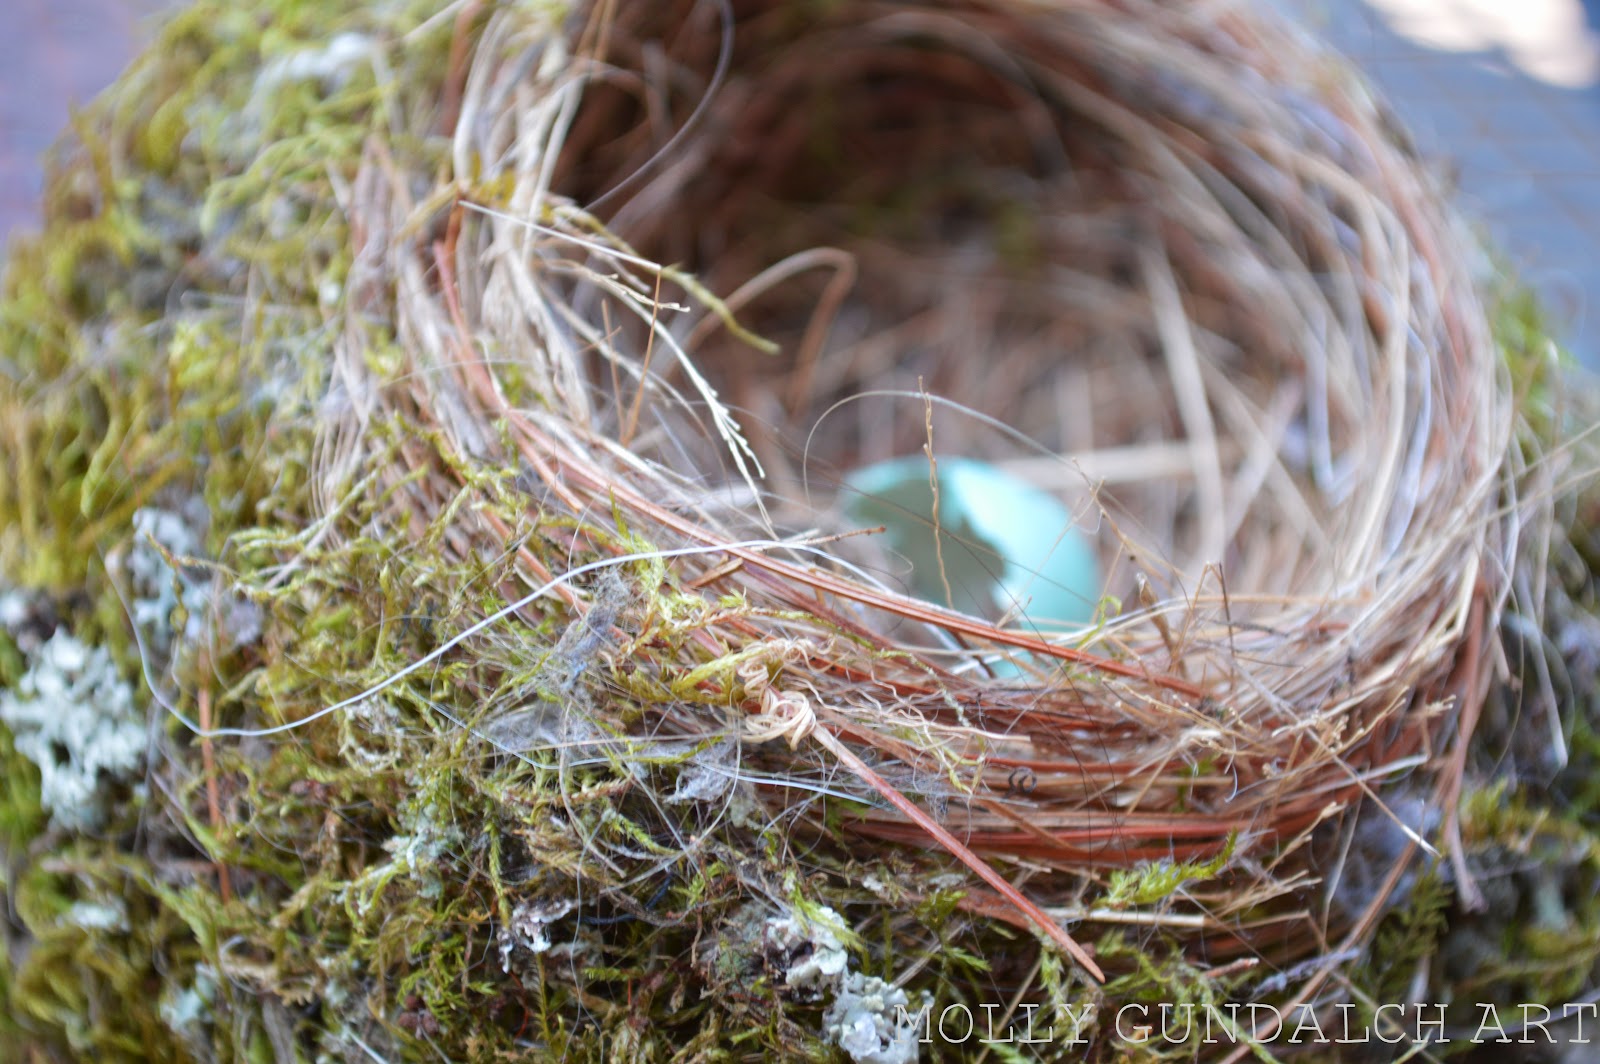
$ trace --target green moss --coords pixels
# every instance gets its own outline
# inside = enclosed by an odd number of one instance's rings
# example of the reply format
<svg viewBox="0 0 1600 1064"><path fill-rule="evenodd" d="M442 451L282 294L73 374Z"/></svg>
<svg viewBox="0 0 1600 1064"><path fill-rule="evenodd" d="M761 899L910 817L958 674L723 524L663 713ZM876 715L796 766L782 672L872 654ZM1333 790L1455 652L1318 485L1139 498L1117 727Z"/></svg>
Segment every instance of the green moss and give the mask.
<svg viewBox="0 0 1600 1064"><path fill-rule="evenodd" d="M40 776L38 767L16 752L11 734L0 725L0 778L6 782L0 789L0 853L16 853L43 831L48 818L40 802Z"/></svg>
<svg viewBox="0 0 1600 1064"><path fill-rule="evenodd" d="M277 587L271 581L312 516L307 489L332 343L320 302L344 284L349 242L335 182L352 179L364 138L388 125L399 79L441 68L449 29L404 39L432 4L391 5L339 18L385 56L392 81L380 86L370 64L333 79L263 79L275 59L327 45L328 12L323 4L281 3L248 11L207 3L179 15L112 92L79 115L50 182L44 233L13 245L0 302L0 414L12 475L0 477L0 569L7 585L63 604L57 619L84 640L110 647L129 680L147 666L181 713L197 715L193 691L207 684L219 723L289 719L418 652L420 633L393 631L416 593L394 579L395 552L349 523L340 546L300 557L305 572ZM84 1059L261 1059L285 1030L308 1046L412 1038L393 1011L373 1035L368 1003L385 988L421 986L441 1002L501 993L465 976L489 941L494 895L484 875L463 874L445 901L440 878L471 862L457 854L420 871L383 847L402 830L423 831L429 809L447 834L455 823L493 823L483 780L424 767L465 757L458 735L441 744L427 686L395 692L410 735L402 741L315 728L265 750L217 743L213 779L206 780L198 744L177 726L159 728L145 782L157 799L148 820L135 803L95 838L68 839L53 832L39 803L38 772L0 732L0 837L12 910L17 914L3 985L8 1044ZM220 559L215 573L263 608L262 633L247 645L153 662L129 622L125 571L135 510L202 503L204 557ZM438 585L483 597L500 575L492 570L444 574ZM0 682L16 683L27 655L8 633L0 636ZM354 739L378 771L355 777L345 761ZM417 807L405 772L422 773L436 804ZM356 496L349 517L371 520L382 493ZM435 158L441 144L413 138L396 148ZM435 682L473 682L472 669L444 667ZM239 310L247 286L267 296L248 317ZM480 604L468 597L452 603L451 617ZM208 813L211 788L219 792L221 820ZM452 1038L470 1030L461 1008Z"/></svg>
<svg viewBox="0 0 1600 1064"><path fill-rule="evenodd" d="M1152 862L1137 868L1113 870L1102 904L1113 908L1147 906L1166 900L1190 882L1214 878L1230 864L1237 841L1237 833L1232 833L1223 848L1211 860L1177 863L1169 861Z"/></svg>

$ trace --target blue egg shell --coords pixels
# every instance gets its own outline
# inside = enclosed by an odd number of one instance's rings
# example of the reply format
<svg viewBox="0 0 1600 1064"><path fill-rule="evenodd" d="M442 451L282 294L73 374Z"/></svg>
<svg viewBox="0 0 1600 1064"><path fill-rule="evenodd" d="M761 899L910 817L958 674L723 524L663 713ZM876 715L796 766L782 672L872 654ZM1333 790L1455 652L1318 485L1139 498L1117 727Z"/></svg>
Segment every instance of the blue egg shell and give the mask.
<svg viewBox="0 0 1600 1064"><path fill-rule="evenodd" d="M935 496L928 459L919 455L890 460L858 469L844 478L844 509L854 521L886 526L886 548L910 563L910 572L891 574L905 578L914 595L989 619L1021 610L1020 624L1046 629L1084 626L1092 621L1102 592L1097 560L1089 538L1078 528L1071 512L1057 498L983 461L941 457L937 462L937 536L934 522Z"/></svg>

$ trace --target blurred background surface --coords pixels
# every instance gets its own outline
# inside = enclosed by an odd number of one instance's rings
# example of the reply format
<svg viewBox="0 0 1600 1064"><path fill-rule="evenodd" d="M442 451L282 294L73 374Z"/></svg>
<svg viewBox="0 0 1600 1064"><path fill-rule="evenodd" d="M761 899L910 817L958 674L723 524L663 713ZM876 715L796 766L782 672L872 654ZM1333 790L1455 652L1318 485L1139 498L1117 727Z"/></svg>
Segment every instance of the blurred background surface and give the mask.
<svg viewBox="0 0 1600 1064"><path fill-rule="evenodd" d="M1575 352L1590 369L1600 369L1600 170L1600 0L1278 0L1362 68L1415 135L1420 147L1459 181L1459 200L1467 216L1483 226L1517 269L1543 294L1547 308Z"/></svg>
<svg viewBox="0 0 1600 1064"><path fill-rule="evenodd" d="M1600 369L1600 173L1600 0L1266 0L1311 25L1359 65L1412 129L1422 149L1458 178L1464 210L1488 231L1524 276L1539 289L1576 354L1591 368ZM150 34L151 18L174 0L0 0L0 236L34 225L42 179L39 157L69 120L69 109L108 85Z"/></svg>
<svg viewBox="0 0 1600 1064"><path fill-rule="evenodd" d="M0 0L0 139L0 242L16 229L35 226L42 180L40 157L70 120L70 108L87 100L111 83L149 35L151 15L173 5L173 0Z"/></svg>

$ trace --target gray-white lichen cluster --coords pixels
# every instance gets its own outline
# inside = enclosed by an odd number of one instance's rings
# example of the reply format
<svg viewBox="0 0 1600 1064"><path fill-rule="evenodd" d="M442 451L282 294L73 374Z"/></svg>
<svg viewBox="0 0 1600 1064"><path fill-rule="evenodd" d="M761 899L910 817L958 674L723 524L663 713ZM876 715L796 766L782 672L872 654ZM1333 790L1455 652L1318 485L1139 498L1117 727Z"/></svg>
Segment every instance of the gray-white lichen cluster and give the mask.
<svg viewBox="0 0 1600 1064"><path fill-rule="evenodd" d="M419 892L425 898L438 898L446 886L440 874L440 865L451 855L459 852L466 842L466 837L458 823L438 799L424 791L419 796L404 803L399 820L403 834L392 837L384 845L419 883ZM418 780L418 788L425 785Z"/></svg>
<svg viewBox="0 0 1600 1064"><path fill-rule="evenodd" d="M913 1064L919 1057L918 1034L932 1002L925 994L914 1003L906 991L878 978L850 969L849 955L834 927L844 928L843 918L831 908L822 907L803 922L794 914L769 918L763 929L763 946L770 954L795 956L784 975L788 986L834 993L834 999L824 1015L824 1035L859 1064Z"/></svg>
<svg viewBox="0 0 1600 1064"><path fill-rule="evenodd" d="M16 750L40 768L42 804L55 826L68 830L92 830L103 821L107 785L134 779L149 741L145 717L136 704L134 688L122 677L107 648L86 645L67 629L58 627L47 640L39 632L33 596L0 582L0 625L14 636L28 667L14 687L0 693L0 720L12 733ZM219 630L213 630L213 583L204 574L177 561L197 555L207 518L203 500L193 498L183 512L151 507L134 514L132 539L121 560L132 621L158 656L166 657L174 646L221 642L230 647L253 641L260 633L259 608L234 595L222 604ZM180 605L187 616L181 631L174 630L173 620Z"/></svg>
<svg viewBox="0 0 1600 1064"><path fill-rule="evenodd" d="M552 949L553 942L549 933L550 925L568 914L576 905L570 898L533 903L520 903L513 910L509 924L501 930L499 949L503 971L511 971L513 954L520 949L533 954L545 953Z"/></svg>
<svg viewBox="0 0 1600 1064"><path fill-rule="evenodd" d="M200 964L196 968L192 984L187 986L171 982L163 988L158 1005L159 1013L164 1023L184 1040L197 1057L204 1058L210 1048L207 1042L207 1033L214 1020L214 1008L220 986L215 972L207 964Z"/></svg>
<svg viewBox="0 0 1600 1064"><path fill-rule="evenodd" d="M190 647L217 644L222 651L251 643L260 635L261 618L258 606L236 595L225 595L213 609L214 583L202 569L180 565L182 559L199 558L209 517L203 500L193 496L181 511L152 507L141 508L133 515L134 536L123 563L130 587L132 621L161 655L169 652L177 636L181 645ZM174 612L181 604L185 615L181 632L173 627Z"/></svg>
<svg viewBox="0 0 1600 1064"><path fill-rule="evenodd" d="M913 1064L918 1058L918 1034L931 1003L925 996L914 1004L906 991L877 977L847 970L840 981L835 998L824 1017L826 1035L859 1064Z"/></svg>
<svg viewBox="0 0 1600 1064"><path fill-rule="evenodd" d="M199 549L199 537L193 529L193 521L173 511L155 508L142 508L133 514L134 537L125 562L132 589L131 611L134 624L142 631L153 633L158 645L164 650L174 635L171 625L174 610L181 602L188 615L184 636L196 636L207 604L206 587L185 579L169 565L162 549L175 559L194 555Z"/></svg>
<svg viewBox="0 0 1600 1064"><path fill-rule="evenodd" d="M9 631L14 631L22 626L26 621L28 614L27 596L21 591L7 587L2 579L0 579L0 627Z"/></svg>
<svg viewBox="0 0 1600 1064"><path fill-rule="evenodd" d="M104 814L104 784L132 778L140 763L147 744L146 725L134 702L133 689L121 677L108 651L102 647L87 647L64 629L60 629L29 656L29 668L14 688L0 693L0 719L12 733L16 750L38 766L41 774L41 804L51 812L52 824L70 830L94 829Z"/></svg>
<svg viewBox="0 0 1600 1064"><path fill-rule="evenodd" d="M807 920L793 913L768 918L762 930L762 950L766 956L794 958L784 972L785 983L791 988L820 991L837 983L847 971L849 956L835 928L844 928L843 918L831 908L822 907Z"/></svg>
<svg viewBox="0 0 1600 1064"><path fill-rule="evenodd" d="M415 790L402 804L399 817L400 832L384 842L384 849L392 855L389 860L369 868L356 880L344 888L348 901L359 913L366 914L378 904L385 886L397 876L405 876L417 881L420 897L436 899L442 895L446 885L440 871L441 863L465 844L466 838L460 827L436 795L428 790L427 781L413 773L407 781Z"/></svg>

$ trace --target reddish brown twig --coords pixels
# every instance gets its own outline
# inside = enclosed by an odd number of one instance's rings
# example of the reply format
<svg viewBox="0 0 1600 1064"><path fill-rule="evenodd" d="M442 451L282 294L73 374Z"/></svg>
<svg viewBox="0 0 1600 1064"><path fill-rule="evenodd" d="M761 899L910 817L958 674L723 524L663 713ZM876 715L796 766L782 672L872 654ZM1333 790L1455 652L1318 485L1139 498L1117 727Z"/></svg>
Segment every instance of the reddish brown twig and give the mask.
<svg viewBox="0 0 1600 1064"><path fill-rule="evenodd" d="M223 822L212 740L209 736L212 726L211 701L209 689L202 684L198 696L198 714L202 732L200 743L207 797L208 817L214 834L220 834ZM217 874L220 894L225 905L232 900L231 876L228 868L221 860L213 860L213 866Z"/></svg>
<svg viewBox="0 0 1600 1064"><path fill-rule="evenodd" d="M1056 943L1098 983L1105 983L1104 973L1084 949L1041 909L931 817L904 796L822 726L812 732L812 737L862 780L871 786L895 807L997 891Z"/></svg>

